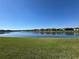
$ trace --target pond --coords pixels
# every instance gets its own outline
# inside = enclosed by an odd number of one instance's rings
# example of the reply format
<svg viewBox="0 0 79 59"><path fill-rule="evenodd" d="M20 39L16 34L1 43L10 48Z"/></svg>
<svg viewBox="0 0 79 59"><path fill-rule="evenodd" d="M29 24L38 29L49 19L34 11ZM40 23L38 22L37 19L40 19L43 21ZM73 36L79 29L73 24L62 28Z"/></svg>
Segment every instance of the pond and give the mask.
<svg viewBox="0 0 79 59"><path fill-rule="evenodd" d="M8 32L4 33L0 33L0 37L28 37L26 38L33 37L42 37L55 38L79 38L79 33L69 32L61 33L63 32L57 32L59 33L55 32L49 33L48 31L47 33L41 32Z"/></svg>

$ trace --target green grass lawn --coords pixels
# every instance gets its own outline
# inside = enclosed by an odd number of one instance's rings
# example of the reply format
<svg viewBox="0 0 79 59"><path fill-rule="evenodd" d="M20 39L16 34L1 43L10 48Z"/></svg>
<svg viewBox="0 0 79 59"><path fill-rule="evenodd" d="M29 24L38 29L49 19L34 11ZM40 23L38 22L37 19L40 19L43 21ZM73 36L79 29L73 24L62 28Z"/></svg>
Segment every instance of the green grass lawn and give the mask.
<svg viewBox="0 0 79 59"><path fill-rule="evenodd" d="M77 38L71 38L73 39L69 38L0 38L0 59L79 59L79 39Z"/></svg>

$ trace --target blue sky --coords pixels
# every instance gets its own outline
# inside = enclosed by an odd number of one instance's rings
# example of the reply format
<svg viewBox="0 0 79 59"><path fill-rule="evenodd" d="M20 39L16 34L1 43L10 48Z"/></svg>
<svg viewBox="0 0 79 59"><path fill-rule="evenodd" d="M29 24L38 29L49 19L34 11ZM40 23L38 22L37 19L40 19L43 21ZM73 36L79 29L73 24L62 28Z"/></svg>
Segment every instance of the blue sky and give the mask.
<svg viewBox="0 0 79 59"><path fill-rule="evenodd" d="M0 0L0 29L24 29L39 28L57 28L72 27L79 27L79 0Z"/></svg>

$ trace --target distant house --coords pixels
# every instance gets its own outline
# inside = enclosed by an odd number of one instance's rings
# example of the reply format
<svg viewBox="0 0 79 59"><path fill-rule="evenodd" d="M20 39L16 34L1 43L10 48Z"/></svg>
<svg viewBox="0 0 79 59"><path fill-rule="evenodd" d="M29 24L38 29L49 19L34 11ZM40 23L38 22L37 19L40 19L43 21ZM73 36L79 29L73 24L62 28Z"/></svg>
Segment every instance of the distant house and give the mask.
<svg viewBox="0 0 79 59"><path fill-rule="evenodd" d="M75 31L79 31L79 28L74 28Z"/></svg>

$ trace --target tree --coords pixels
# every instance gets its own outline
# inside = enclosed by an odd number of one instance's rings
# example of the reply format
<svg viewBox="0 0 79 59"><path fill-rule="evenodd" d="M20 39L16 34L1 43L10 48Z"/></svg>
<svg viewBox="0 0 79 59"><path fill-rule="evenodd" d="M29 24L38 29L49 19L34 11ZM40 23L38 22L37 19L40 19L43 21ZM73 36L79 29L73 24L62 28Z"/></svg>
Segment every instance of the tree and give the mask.
<svg viewBox="0 0 79 59"><path fill-rule="evenodd" d="M74 28L64 28L65 31L74 31Z"/></svg>

